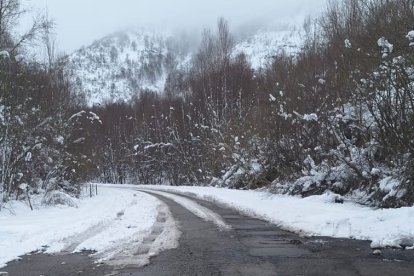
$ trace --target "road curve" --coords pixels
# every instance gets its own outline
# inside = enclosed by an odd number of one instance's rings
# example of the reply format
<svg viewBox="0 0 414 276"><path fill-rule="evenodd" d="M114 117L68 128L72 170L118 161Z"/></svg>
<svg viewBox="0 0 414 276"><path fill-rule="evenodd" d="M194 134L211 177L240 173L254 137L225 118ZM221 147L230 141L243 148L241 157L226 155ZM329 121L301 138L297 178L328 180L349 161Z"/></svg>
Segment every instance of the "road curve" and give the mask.
<svg viewBox="0 0 414 276"><path fill-rule="evenodd" d="M219 215L231 227L230 231L219 229L215 224L202 219L170 198L144 190L148 193L156 197L167 204L182 232L178 248L165 251L152 258L150 264L140 268L132 267L119 269L105 265L94 264L92 260L85 254L58 255L54 256L39 254L26 256L20 261L11 263L1 271L8 271L10 276L21 275L128 275L281 275L414 275L414 252L389 249L384 250L382 255L374 256L369 246L369 242L344 239L320 238L305 238L283 230L266 222L242 215L235 211L221 207L209 202L181 195L187 199L193 201Z"/></svg>

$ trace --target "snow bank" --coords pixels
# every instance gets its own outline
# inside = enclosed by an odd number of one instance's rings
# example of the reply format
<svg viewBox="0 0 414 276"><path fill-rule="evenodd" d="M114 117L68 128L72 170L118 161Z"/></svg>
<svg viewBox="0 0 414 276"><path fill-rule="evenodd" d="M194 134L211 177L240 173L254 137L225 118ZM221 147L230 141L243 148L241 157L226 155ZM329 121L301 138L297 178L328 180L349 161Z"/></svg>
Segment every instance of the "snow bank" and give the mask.
<svg viewBox="0 0 414 276"><path fill-rule="evenodd" d="M266 220L288 230L309 236L326 236L342 238L351 238L372 241L371 247L376 248L389 246L396 247L412 247L414 243L414 207L409 207L394 209L375 209L346 202L342 204L335 203L336 194L330 193L319 196L313 196L306 198L272 194L268 192L231 190L222 188L202 187L141 186L145 187L160 190L191 194L203 199L217 202L238 210L245 214Z"/></svg>
<svg viewBox="0 0 414 276"><path fill-rule="evenodd" d="M77 208L62 206L51 207L43 206L32 211L23 202L14 202L11 206L14 214L4 208L0 213L0 267L24 254L45 248L48 253L54 253L62 251L71 252L84 249L95 250L99 253L104 252L110 254L109 249L113 249L114 245L127 242L134 236L133 242L140 242L139 237L145 238L145 233L150 232L157 216L157 208L160 202L153 197L136 191L101 187L98 196L76 201Z"/></svg>

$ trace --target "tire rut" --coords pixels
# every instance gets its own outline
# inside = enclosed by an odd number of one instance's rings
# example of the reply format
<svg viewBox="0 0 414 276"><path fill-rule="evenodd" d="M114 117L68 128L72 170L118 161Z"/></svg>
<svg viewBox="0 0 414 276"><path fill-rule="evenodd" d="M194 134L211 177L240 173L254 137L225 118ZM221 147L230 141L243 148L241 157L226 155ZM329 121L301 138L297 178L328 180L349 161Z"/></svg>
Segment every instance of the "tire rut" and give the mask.
<svg viewBox="0 0 414 276"><path fill-rule="evenodd" d="M136 269L150 263L150 258L155 256L164 250L174 248L178 246L178 242L173 243L170 241L178 241L180 233L177 230L176 222L174 221L167 205L162 202L157 209L158 213L157 214L156 220L149 233L136 233L137 239L141 240L135 243L130 240L121 245L118 245L101 254L95 254L94 257L99 259L106 254L110 253L110 257L104 263L115 268L115 271L119 271L128 268ZM115 272L109 275L116 275L119 273Z"/></svg>
<svg viewBox="0 0 414 276"><path fill-rule="evenodd" d="M84 231L80 233L76 234L64 239L62 242L66 244L64 248L61 250L60 254L70 254L74 252L82 243L107 229L113 222L113 221L105 223L100 223L91 227Z"/></svg>

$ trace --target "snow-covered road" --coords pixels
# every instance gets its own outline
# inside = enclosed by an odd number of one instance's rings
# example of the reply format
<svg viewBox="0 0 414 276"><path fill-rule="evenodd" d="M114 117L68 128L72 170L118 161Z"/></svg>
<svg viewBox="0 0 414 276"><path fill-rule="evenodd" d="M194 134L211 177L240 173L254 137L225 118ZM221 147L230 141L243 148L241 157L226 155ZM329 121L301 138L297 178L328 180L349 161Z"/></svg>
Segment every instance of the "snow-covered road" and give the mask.
<svg viewBox="0 0 414 276"><path fill-rule="evenodd" d="M0 234L6 238L0 242L0 256L4 262L47 244L47 252L59 253L55 255L38 254L22 256L22 261L11 263L2 269L13 275L75 275L113 275L117 273L137 273L144 275L209 275L213 274L248 275L300 275L304 274L329 275L340 273L347 275L378 275L378 270L384 275L414 275L414 251L386 249L374 256L367 241L318 237L309 238L286 231L271 223L251 217L259 217L271 220L277 215L282 224L289 225L286 217L293 216L291 224L304 233L310 226L322 222L314 218L312 213L318 211L321 218L335 222L334 211L350 209L350 215L365 209L357 205L353 211L347 204L342 205L332 203L328 196L308 199L275 196L265 192L243 191L210 188L112 185L101 185L98 197L78 201L79 208L57 207L41 208L33 212L27 212L27 206L15 206L16 216L1 214ZM69 254L83 249L96 250L93 259L81 254ZM366 208L366 212L374 212L378 211ZM328 226L322 223L321 229ZM97 264L96 260L105 262ZM297 215L300 210L303 216Z"/></svg>
<svg viewBox="0 0 414 276"><path fill-rule="evenodd" d="M14 202L10 210L3 209L0 213L0 267L19 256L35 251L43 250L47 253L69 253L90 250L97 252L92 256L109 264L119 266L131 264L138 266L148 263L150 257L156 255L164 250L177 247L180 233L174 219L167 206L153 195L159 195L174 201L198 217L213 224L221 230L230 230L231 226L218 214L190 199L187 195L223 205L249 216L263 219L292 232L310 236L321 236L370 240L373 248L388 246L412 248L414 241L414 207L394 209L375 209L348 203L340 204L334 203L335 195L329 194L302 199L297 197L274 195L267 192L233 190L205 187L138 186L134 185L100 185L98 196L77 201L77 207L50 207L40 206L31 213L24 203ZM166 191L182 194L187 196L168 193ZM152 190L152 195L143 192Z"/></svg>

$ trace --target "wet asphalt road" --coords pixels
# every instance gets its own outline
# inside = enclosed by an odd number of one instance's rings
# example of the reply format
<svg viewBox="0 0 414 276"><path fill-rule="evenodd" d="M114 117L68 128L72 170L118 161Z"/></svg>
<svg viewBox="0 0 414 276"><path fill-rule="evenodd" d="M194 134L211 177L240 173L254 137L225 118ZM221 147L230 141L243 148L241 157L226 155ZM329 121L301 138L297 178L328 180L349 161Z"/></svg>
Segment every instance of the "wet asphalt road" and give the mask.
<svg viewBox="0 0 414 276"><path fill-rule="evenodd" d="M292 233L284 231L275 226L260 220L241 215L236 211L221 207L207 201L195 200L200 204L221 215L233 229L229 231L219 231L214 224L201 220L186 209L173 201L162 196L153 194L168 205L172 214L179 224L182 234L179 241L180 245L177 249L165 251L151 259L151 263L145 267L137 268L132 267L119 269L101 264L95 264L86 254L56 255L51 256L42 254L27 255L20 261L11 262L7 267L0 270L9 272L9 276L70 275L200 275L376 275L414 275L414 251L387 249L379 256L374 256L368 242L343 239L321 238L304 238Z"/></svg>

